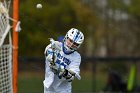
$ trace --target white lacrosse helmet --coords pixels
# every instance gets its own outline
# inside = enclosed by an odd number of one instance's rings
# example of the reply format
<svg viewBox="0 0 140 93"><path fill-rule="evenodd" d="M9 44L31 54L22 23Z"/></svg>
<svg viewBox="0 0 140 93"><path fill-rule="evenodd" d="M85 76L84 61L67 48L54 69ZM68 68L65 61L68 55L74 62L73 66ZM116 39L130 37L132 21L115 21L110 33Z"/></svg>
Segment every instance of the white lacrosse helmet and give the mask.
<svg viewBox="0 0 140 93"><path fill-rule="evenodd" d="M70 54L77 50L83 42L84 40L84 36L82 32L77 29L73 28L71 28L67 33L64 38L63 45L63 50L65 54Z"/></svg>

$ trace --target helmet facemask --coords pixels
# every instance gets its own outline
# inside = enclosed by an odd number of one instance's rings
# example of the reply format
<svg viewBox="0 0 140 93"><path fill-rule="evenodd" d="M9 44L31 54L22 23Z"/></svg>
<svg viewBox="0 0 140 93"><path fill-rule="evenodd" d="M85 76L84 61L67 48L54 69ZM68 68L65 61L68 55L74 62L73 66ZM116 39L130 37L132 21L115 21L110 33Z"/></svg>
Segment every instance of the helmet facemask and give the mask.
<svg viewBox="0 0 140 93"><path fill-rule="evenodd" d="M76 51L80 46L80 45L74 42L74 41L67 37L66 41L65 39L65 44L68 50L71 51Z"/></svg>

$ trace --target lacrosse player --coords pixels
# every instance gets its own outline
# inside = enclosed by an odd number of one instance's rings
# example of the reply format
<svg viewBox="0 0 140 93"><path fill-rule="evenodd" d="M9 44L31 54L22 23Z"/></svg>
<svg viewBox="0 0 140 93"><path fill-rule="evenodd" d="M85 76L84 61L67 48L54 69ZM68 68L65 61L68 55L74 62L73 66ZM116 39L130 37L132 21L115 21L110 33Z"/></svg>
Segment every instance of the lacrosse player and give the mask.
<svg viewBox="0 0 140 93"><path fill-rule="evenodd" d="M81 57L77 50L83 42L84 40L84 36L82 32L77 29L73 28L71 28L66 34L63 40L63 42L55 41L51 38L50 41L51 42L45 49L45 57L46 59L45 64L46 62L45 69L45 80L43 81L44 85L44 93L71 93L72 86L71 85L72 81L75 77L80 80L81 79L80 75L80 71L79 67L81 62Z"/></svg>

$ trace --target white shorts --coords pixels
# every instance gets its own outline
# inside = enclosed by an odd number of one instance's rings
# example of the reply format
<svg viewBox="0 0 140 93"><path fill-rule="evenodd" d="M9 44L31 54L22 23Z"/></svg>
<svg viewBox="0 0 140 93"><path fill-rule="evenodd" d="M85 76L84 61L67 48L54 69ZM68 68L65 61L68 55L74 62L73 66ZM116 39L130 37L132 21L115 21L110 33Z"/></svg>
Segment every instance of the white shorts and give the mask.
<svg viewBox="0 0 140 93"><path fill-rule="evenodd" d="M55 89L51 86L50 88L46 88L44 85L44 93L71 93L71 89L65 89L59 88Z"/></svg>

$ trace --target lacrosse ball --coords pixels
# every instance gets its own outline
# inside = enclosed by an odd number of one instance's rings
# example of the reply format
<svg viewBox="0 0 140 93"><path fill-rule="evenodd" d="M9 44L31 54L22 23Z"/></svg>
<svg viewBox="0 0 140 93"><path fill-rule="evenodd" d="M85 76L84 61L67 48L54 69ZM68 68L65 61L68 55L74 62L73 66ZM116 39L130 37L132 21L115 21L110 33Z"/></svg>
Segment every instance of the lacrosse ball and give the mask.
<svg viewBox="0 0 140 93"><path fill-rule="evenodd" d="M36 8L41 9L42 8L42 4L38 4L37 3Z"/></svg>

